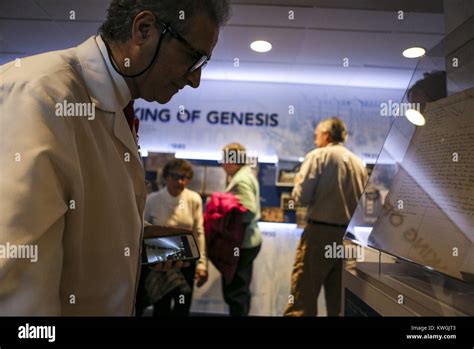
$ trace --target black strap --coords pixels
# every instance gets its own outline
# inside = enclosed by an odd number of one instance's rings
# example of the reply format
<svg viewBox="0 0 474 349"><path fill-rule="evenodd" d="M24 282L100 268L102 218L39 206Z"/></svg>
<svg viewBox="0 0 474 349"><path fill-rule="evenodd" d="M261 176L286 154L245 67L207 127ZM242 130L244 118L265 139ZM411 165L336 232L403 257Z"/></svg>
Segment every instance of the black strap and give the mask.
<svg viewBox="0 0 474 349"><path fill-rule="evenodd" d="M161 33L154 55L148 66L145 69L138 73L129 75L122 73L118 68L115 63L113 59L111 50L108 44L105 40L103 40L107 50L110 62L114 70L119 74L124 77L129 78L134 78L139 76L143 74L151 68L155 61L158 55L162 42L163 38L166 33L168 29L169 28L165 26Z"/></svg>

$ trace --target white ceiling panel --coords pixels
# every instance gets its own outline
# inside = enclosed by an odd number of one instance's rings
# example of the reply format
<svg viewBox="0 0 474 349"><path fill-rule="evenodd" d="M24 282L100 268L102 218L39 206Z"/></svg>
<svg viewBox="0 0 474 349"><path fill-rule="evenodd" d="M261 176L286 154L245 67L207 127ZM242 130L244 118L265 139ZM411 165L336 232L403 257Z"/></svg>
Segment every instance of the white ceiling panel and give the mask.
<svg viewBox="0 0 474 349"><path fill-rule="evenodd" d="M20 0L10 1L4 0L6 1L0 1L0 18L10 18L27 19L32 18L45 19L49 18L47 14L42 11L40 7L37 6L33 0Z"/></svg>
<svg viewBox="0 0 474 349"><path fill-rule="evenodd" d="M203 78L247 80L256 81L260 78L266 81L301 83L316 83L386 86L388 81L398 86L406 85L417 62L402 57L401 52L409 46L418 45L429 49L439 43L445 31L444 16L440 11L440 0L391 0L390 5L384 0L337 0L277 1L263 0L249 1L235 0L233 7L233 16L228 26L223 29L221 37L213 55L213 61L203 74ZM18 0L0 2L0 64L18 57L75 46L96 33L105 16L109 0ZM264 54L258 54L250 50L249 46L252 40L263 39L272 42L273 50ZM397 20L396 11L399 7L405 11L404 21ZM348 57L350 68L342 68L342 59ZM289 9L294 10L295 20L288 19ZM240 71L234 67L234 58L239 58ZM69 20L70 11L75 11L75 20Z"/></svg>
<svg viewBox="0 0 474 349"><path fill-rule="evenodd" d="M229 25L246 25L260 27L288 27L307 28L348 31L371 31L389 32L396 31L418 33L444 34L444 14L405 12L402 19L399 19L397 11L377 11L359 10L312 8L304 8L292 6L277 7L265 6L234 5ZM293 11L292 17L288 11Z"/></svg>
<svg viewBox="0 0 474 349"><path fill-rule="evenodd" d="M90 36L97 32L98 26L88 23L68 23L44 21L33 21L26 25L24 21L8 20L0 20L0 30L4 35L4 41L0 52L7 53L17 52L21 53L19 57L34 54L76 46Z"/></svg>
<svg viewBox="0 0 474 349"><path fill-rule="evenodd" d="M52 18L58 20L70 20L70 11L74 11L75 15L75 20L83 21L101 21L106 17L109 0L36 0L32 0L41 6L42 9Z"/></svg>
<svg viewBox="0 0 474 349"><path fill-rule="evenodd" d="M249 62L242 64L238 67L234 67L230 64L226 62L214 62L214 64L205 69L203 73L203 79L231 81L244 81L265 82L299 84L318 85L371 87L390 89L406 89L411 76L412 70L405 71L405 74L401 74L400 71L393 69L366 67L345 67L308 65L309 66L280 64L278 63L265 65Z"/></svg>

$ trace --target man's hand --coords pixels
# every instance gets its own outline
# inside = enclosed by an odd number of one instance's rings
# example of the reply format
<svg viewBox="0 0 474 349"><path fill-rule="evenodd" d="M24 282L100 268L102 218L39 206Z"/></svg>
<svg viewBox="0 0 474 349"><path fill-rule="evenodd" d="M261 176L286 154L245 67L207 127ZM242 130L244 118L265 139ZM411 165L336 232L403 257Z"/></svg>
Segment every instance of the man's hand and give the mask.
<svg viewBox="0 0 474 349"><path fill-rule="evenodd" d="M184 268L189 266L191 264L188 262L178 261L174 262L170 261L168 261L164 263L159 263L149 267L153 270L158 271L167 271L174 268L179 269Z"/></svg>
<svg viewBox="0 0 474 349"><path fill-rule="evenodd" d="M198 269L197 268L195 275L196 285L197 287L201 287L203 284L207 282L208 278L208 274L206 270Z"/></svg>

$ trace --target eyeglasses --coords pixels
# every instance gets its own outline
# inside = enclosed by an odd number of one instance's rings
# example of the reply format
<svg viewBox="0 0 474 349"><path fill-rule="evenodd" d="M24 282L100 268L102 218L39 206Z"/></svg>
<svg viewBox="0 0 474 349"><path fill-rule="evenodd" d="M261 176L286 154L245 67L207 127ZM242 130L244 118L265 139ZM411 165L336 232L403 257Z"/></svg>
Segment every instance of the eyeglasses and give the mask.
<svg viewBox="0 0 474 349"><path fill-rule="evenodd" d="M190 51L191 51L196 60L191 66L188 70L188 73L191 73L199 69L203 69L207 64L211 58L210 56L203 52L194 48L190 43L177 32L171 28L171 26L162 22L158 21L163 27L162 35L164 35L168 32L172 36L180 42Z"/></svg>
<svg viewBox="0 0 474 349"><path fill-rule="evenodd" d="M169 173L168 176L169 177L174 180L185 180L183 179L189 180L190 178L191 177L185 174Z"/></svg>

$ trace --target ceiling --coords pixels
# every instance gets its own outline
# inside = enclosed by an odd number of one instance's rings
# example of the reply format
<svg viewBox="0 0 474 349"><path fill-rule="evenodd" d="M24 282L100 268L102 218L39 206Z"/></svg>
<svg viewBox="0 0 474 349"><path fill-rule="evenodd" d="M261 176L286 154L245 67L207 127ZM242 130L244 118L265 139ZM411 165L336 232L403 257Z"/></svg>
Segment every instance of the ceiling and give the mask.
<svg viewBox="0 0 474 349"><path fill-rule="evenodd" d="M342 9L374 10L385 11L396 11L402 9L408 12L439 13L443 13L443 0L290 0L233 0L232 4L258 5L277 6L285 6L310 7Z"/></svg>
<svg viewBox="0 0 474 349"><path fill-rule="evenodd" d="M407 47L416 45L428 48L434 47L443 37L445 29L442 0L295 0L291 1L269 0L237 0L233 2L233 17L223 31L213 55L213 61L203 73L203 79L251 81L268 81L278 83L363 86L371 87L405 89L418 60L404 58L400 53ZM75 46L96 32L105 17L109 0L17 0L0 2L0 63L32 54ZM273 50L263 54L257 54L249 49L250 42L256 39L264 39L272 42ZM404 20L397 19L399 9L404 11ZM75 20L69 20L70 10L75 10ZM293 11L294 19L289 18L289 11ZM344 61L349 63L347 67L343 66ZM237 58L239 66L234 66Z"/></svg>

